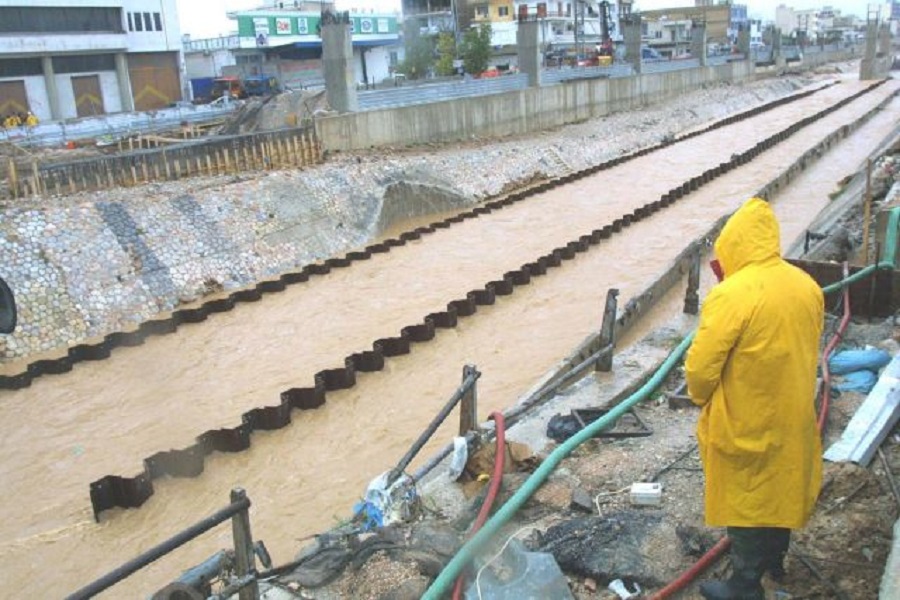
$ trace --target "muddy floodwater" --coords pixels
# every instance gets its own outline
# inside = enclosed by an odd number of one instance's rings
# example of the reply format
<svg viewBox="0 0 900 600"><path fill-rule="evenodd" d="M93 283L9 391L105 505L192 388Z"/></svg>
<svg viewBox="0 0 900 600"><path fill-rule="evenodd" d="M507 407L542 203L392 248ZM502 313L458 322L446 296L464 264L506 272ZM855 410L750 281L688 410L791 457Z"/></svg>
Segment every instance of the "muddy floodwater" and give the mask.
<svg viewBox="0 0 900 600"><path fill-rule="evenodd" d="M618 287L620 307L657 277L684 246L826 135L863 114L896 90L893 81L803 130L743 167L713 181L681 202L639 223L487 307L401 357L387 359L384 371L359 375L353 389L329 393L324 408L293 414L294 422L283 430L253 433L251 450L236 454L212 454L201 477L154 481L155 493L141 509L107 511L94 523L88 483L109 474L132 476L140 471L143 458L161 450L186 447L204 430L238 425L243 411L277 403L281 390L312 385L314 372L343 365L345 355L369 349L375 339L399 335L400 330L507 272L613 220L800 119L860 90L863 84L849 80L802 100L673 146L432 235L274 295L148 341L140 347L116 349L107 361L79 363L70 374L39 377L27 390L0 392L1 474L7 492L0 508L0 570L7 589L24 598L60 597L225 505L232 486L244 487L252 501L253 537L264 540L276 564L291 560L305 538L350 516L352 504L373 477L394 465L459 384L464 364L475 364L483 374L478 385L480 417L513 404L545 372L599 326L607 290ZM783 246L789 245L825 205L836 181L856 168L898 122L900 102L896 101L804 173L801 179L773 200L783 227ZM108 593L109 598L147 595L220 548L231 546L231 527L223 526L145 569ZM419 455L422 460L454 435L450 422Z"/></svg>

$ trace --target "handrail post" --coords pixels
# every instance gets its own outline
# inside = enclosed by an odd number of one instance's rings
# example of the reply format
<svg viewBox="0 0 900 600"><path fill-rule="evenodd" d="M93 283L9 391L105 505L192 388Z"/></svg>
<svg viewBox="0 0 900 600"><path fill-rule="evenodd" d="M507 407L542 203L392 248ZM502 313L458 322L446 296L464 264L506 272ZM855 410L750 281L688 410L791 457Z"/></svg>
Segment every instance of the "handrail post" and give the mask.
<svg viewBox="0 0 900 600"><path fill-rule="evenodd" d="M242 578L255 572L253 543L250 525L249 512L248 508L245 508L232 517L233 536L235 551L235 568L237 577ZM258 600L258 584L255 579L239 591L239 600ZM233 488L230 495L232 504L246 499L246 491L241 488Z"/></svg>
<svg viewBox="0 0 900 600"><path fill-rule="evenodd" d="M460 407L460 414L459 435L464 436L470 431L477 430L477 378L462 397ZM476 377L477 371L475 365L465 365L463 369L462 381L465 383L469 377Z"/></svg>
<svg viewBox="0 0 900 600"><path fill-rule="evenodd" d="M699 296L698 292L700 281L700 270L701 254L699 248L697 252L691 255L688 277L688 283L684 301L684 305L683 312L686 314L697 315L699 310Z"/></svg>
<svg viewBox="0 0 900 600"><path fill-rule="evenodd" d="M599 357L596 363L596 371L610 372L612 368L612 361L613 355L612 350L615 340L615 322L616 318L618 289L612 288L608 290L599 339L599 347L602 348L610 347L610 351Z"/></svg>

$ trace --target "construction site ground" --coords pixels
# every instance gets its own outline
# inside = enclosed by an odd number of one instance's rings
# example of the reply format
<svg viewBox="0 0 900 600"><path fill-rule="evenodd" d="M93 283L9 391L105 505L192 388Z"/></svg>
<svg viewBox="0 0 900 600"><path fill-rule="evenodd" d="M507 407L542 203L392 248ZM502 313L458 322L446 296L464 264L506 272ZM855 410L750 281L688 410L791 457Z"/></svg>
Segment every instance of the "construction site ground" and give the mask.
<svg viewBox="0 0 900 600"><path fill-rule="evenodd" d="M569 456L484 552L487 561L511 538L521 539L530 550L553 550L575 599L618 597L605 589L610 579L623 578L632 590L635 579L651 592L674 579L716 543L725 532L705 527L703 520L703 477L697 456L694 428L700 410L690 405L672 409L665 392L678 393L682 381L676 374L652 397L634 408L652 435L619 439L595 438ZM480 505L485 482L450 483L441 467L421 486L422 500L419 517L408 523L362 534L324 533L302 550L296 567L270 582L269 599L282 591L294 597L325 599L341 598L395 600L419 598L460 545ZM868 469L848 464L826 464L823 488L811 524L794 535L784 582L763 581L769 597L875 599L892 542L892 530L900 511L887 473L900 474L900 436L895 428L883 445L884 462L878 457ZM534 456L517 455L517 467L505 475L498 505L510 496L556 444L545 436L547 423L556 414L567 415L573 408L606 407L623 397L658 366L694 324L691 318L682 315L649 335L623 340L616 351L611 372L590 374L509 431L510 440L528 445ZM900 332L893 319L854 319L843 342L848 346L879 345L896 354ZM866 396L846 392L834 400L822 447L834 441ZM428 151L420 148L332 156L333 168L363 168L387 156L390 161ZM633 506L627 492L632 483L656 479L663 484L660 506ZM244 183L248 178L217 177L161 186L169 194ZM615 150L648 135L655 123L641 123L641 127L620 131ZM717 562L702 578L728 576L728 559ZM842 240L848 227L862 228L859 218L841 223ZM85 201L85 195L70 199L48 199L30 204ZM118 190L103 194L109 197L137 195L135 190ZM698 598L695 583L680 595L684 598ZM837 318L830 317L825 330L834 333ZM459 184L465 193L478 182L467 181ZM481 139L470 144L473 151L487 146ZM498 192L485 183L477 191Z"/></svg>
<svg viewBox="0 0 900 600"><path fill-rule="evenodd" d="M632 592L637 581L648 597L687 570L723 537L725 530L705 527L703 513L703 478L694 431L700 410L676 396L683 395L681 370L676 369L659 391L633 409L652 434L638 437L613 438L597 437L575 449L481 552L468 574L466 598L528 597L503 557L512 539L520 540L528 550L552 553L574 598L619 598L606 587L612 579L622 579ZM274 590L290 591L296 597L330 600L335 598L402 599L420 597L466 537L483 500L487 483L470 480L490 471L492 448L487 444L459 482L449 482L444 464L419 488L422 495L421 515L409 523L361 534L344 534L340 529L319 536L298 555L299 566L273 581ZM824 463L823 486L810 524L794 533L786 562L787 577L779 583L767 575L763 581L767 598L827 599L877 599L891 548L899 543L892 535L900 512L896 473L900 473L900 434L895 426L867 469L851 463ZM507 440L524 445L511 452L516 466L505 473L497 507L510 497L557 444L546 436L548 423L555 415L567 416L573 409L608 408L634 392L697 322L684 315L669 320L667 327L619 344L610 373L591 373L508 431ZM894 355L900 348L900 330L896 317L853 318L839 348L881 347ZM862 219L858 205L848 206L841 218L831 220L828 231L835 253L821 260L845 260L848 248L861 239ZM853 392L834 393L823 438L823 450L836 441L867 395ZM658 506L639 506L631 502L629 491L633 482L661 482L663 498ZM700 598L697 583L708 578L728 578L731 562L723 557L674 598ZM838 316L828 315L821 346L838 330ZM490 587L491 573L510 587ZM883 198L888 186L876 184L875 199ZM625 416L620 422L626 430L636 422ZM827 308L836 312L836 296L831 296ZM898 594L896 584L887 586L888 594Z"/></svg>
<svg viewBox="0 0 900 600"><path fill-rule="evenodd" d="M672 409L667 394L680 392L680 371L676 370L660 391L633 409L653 434L645 437L592 439L569 455L516 515L482 552L479 566L490 560L512 537L521 540L529 550L552 552L575 599L618 598L606 587L612 579L623 579L633 592L636 580L647 593L658 590L689 568L724 535L724 530L705 527L703 516L703 481L694 432L699 409L690 405ZM479 509L485 484L450 483L442 468L423 488L422 519L367 534L322 536L299 554L310 559L277 581L276 586L305 598L414 599L422 594L461 541ZM807 527L794 533L786 564L787 577L780 583L766 576L763 582L768 598L820 599L839 598L858 600L876 598L893 541L891 532L900 511L882 460L875 459L868 469L849 463L825 463L823 485L813 517ZM612 372L591 374L508 432L508 440L525 444L536 452L504 476L498 506L508 499L556 444L545 436L549 418L576 409L608 407L627 395L641 379L656 368L690 327L688 318L623 348L615 357ZM900 330L891 320L853 320L844 339L847 346L877 345L896 351ZM833 400L823 445L824 449L836 440L866 395L847 391ZM652 481L663 484L660 506L634 506L629 498L631 483ZM700 598L696 584L707 578L727 578L731 567L727 558L717 562L675 598ZM882 445L883 457L892 473L900 472L900 436L895 430ZM310 583L334 577L326 586L307 587ZM838 319L829 318L826 333L835 331ZM488 588L468 597L494 597Z"/></svg>

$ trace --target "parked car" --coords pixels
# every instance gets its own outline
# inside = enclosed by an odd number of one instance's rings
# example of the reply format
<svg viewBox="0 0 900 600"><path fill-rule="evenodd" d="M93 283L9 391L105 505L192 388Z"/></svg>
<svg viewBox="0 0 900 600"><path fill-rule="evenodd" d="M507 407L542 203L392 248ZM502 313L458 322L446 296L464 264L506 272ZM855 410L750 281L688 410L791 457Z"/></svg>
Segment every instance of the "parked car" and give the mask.
<svg viewBox="0 0 900 600"><path fill-rule="evenodd" d="M641 47L641 57L643 61L652 61L663 60L663 56L659 52L653 48L647 47Z"/></svg>

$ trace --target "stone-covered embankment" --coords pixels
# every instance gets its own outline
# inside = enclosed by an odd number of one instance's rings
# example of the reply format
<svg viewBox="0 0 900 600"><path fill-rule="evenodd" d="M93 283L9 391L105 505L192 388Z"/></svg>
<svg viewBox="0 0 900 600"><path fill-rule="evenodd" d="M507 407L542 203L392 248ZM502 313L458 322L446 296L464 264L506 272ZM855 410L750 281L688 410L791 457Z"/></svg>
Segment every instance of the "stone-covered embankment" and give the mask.
<svg viewBox="0 0 900 600"><path fill-rule="evenodd" d="M220 290L230 291L365 244L395 222L433 212L452 210L481 200L523 182L583 168L748 107L780 97L823 78L811 75L766 80L742 85L715 85L638 112L618 114L526 138L399 151L388 148L350 155L331 155L325 164L305 170L198 179L85 194L6 203L0 210L0 274L15 290L20 322L14 334L0 337L0 359L11 372L40 353L59 350L136 324Z"/></svg>

